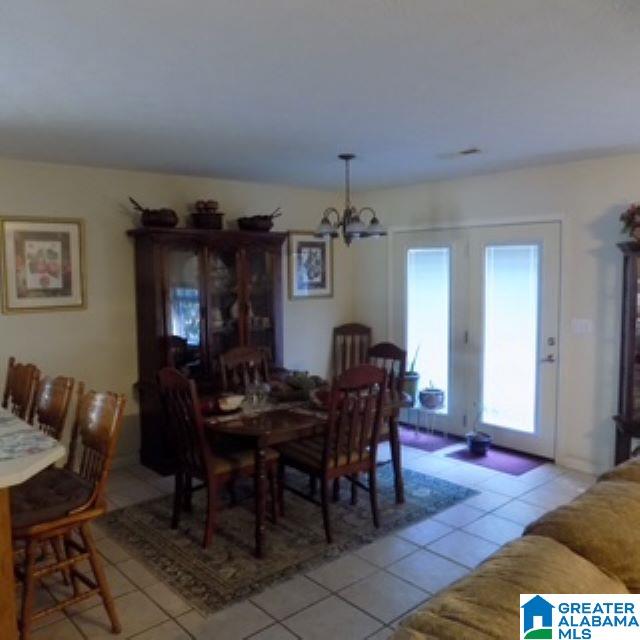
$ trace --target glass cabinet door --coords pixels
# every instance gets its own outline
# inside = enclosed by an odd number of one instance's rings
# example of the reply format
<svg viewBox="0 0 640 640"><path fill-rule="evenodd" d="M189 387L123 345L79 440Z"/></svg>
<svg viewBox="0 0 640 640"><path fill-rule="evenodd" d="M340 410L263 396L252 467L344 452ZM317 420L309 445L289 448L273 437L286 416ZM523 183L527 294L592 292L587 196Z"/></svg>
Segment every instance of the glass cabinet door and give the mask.
<svg viewBox="0 0 640 640"><path fill-rule="evenodd" d="M632 299L630 312L632 317L633 327L633 335L629 336L630 345L629 349L633 361L630 364L631 374L629 382L632 408L632 419L636 421L640 419L640 257L635 256L629 260L631 272L628 277L632 280L631 293Z"/></svg>
<svg viewBox="0 0 640 640"><path fill-rule="evenodd" d="M241 344L241 329L240 324L242 313L242 298L239 285L237 253L235 249L227 250L215 248L207 250L207 281L206 286L208 322L208 356L212 370L216 372L218 365L218 356L228 350Z"/></svg>
<svg viewBox="0 0 640 640"><path fill-rule="evenodd" d="M245 261L246 265L247 327L247 343L251 346L264 347L273 361L275 358L275 326L276 322L274 305L277 262L275 255L271 252L258 248L249 248L246 253Z"/></svg>
<svg viewBox="0 0 640 640"><path fill-rule="evenodd" d="M181 367L187 365L191 367L199 365L201 361L204 342L202 332L201 309L201 260L199 250L172 247L167 249L167 303L168 307L166 323L166 329L169 337L173 336L181 339L185 342L174 341L170 348L175 349L174 356L176 360L172 364ZM178 349L176 343L180 344L182 348Z"/></svg>

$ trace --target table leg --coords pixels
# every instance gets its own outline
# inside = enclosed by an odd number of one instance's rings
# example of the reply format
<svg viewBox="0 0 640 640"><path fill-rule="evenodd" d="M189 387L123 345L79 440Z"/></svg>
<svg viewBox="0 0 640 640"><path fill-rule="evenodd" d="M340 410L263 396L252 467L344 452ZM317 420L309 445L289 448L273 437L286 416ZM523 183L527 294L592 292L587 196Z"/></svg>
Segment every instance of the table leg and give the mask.
<svg viewBox="0 0 640 640"><path fill-rule="evenodd" d="M17 640L18 638L15 602L15 593L11 528L9 498L9 488L2 488L0 492L0 629L2 629L2 637L8 640Z"/></svg>
<svg viewBox="0 0 640 640"><path fill-rule="evenodd" d="M401 463L401 447L399 439L399 432L396 416L389 417L389 442L391 451L394 474L394 480L396 499L396 503L401 504L405 502L404 493L404 488Z"/></svg>
<svg viewBox="0 0 640 640"><path fill-rule="evenodd" d="M255 457L254 485L255 497L255 553L258 558L263 557L263 547L265 527L266 501L266 452L264 446L260 443L256 446Z"/></svg>

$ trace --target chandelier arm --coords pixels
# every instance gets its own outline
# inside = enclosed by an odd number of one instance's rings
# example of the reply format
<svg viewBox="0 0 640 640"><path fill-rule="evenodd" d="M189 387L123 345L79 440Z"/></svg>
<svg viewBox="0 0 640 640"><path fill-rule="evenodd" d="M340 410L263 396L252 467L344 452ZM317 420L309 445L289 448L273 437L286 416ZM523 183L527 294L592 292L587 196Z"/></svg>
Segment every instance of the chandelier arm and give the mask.
<svg viewBox="0 0 640 640"><path fill-rule="evenodd" d="M358 216L362 216L362 214L367 213L371 214L371 218L377 218L377 215L375 211L372 207L365 206L358 211Z"/></svg>
<svg viewBox="0 0 640 640"><path fill-rule="evenodd" d="M334 213L336 220L334 224L336 228L340 226L341 222L341 217L339 211L334 207L329 207L324 210L323 214L323 218L325 217L330 220L330 215Z"/></svg>

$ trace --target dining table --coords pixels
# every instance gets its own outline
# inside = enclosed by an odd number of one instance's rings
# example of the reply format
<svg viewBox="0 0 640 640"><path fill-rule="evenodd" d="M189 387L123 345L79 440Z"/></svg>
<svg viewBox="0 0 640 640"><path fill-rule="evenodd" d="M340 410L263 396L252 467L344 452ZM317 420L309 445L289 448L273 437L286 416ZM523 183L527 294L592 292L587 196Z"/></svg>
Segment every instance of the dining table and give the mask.
<svg viewBox="0 0 640 640"><path fill-rule="evenodd" d="M57 441L16 416L4 408L0 408L0 627L2 640L17 640L18 636L15 594L10 503L10 487L20 484L65 456L65 448Z"/></svg>
<svg viewBox="0 0 640 640"><path fill-rule="evenodd" d="M320 435L325 432L328 422L328 412L311 404L308 400L298 400L287 402L277 402L270 399L257 402L245 401L237 411L226 415L212 415L205 418L205 425L211 432L242 439L249 442L254 451L255 545L255 556L262 558L264 553L267 481L266 466L266 453L267 449L284 443ZM399 446L396 417L399 408L405 406L407 400L402 396L392 393L384 400L383 417L389 420L391 435L391 446ZM396 498L398 503L405 502L401 477L396 487Z"/></svg>
<svg viewBox="0 0 640 640"><path fill-rule="evenodd" d="M255 555L261 559L264 554L265 520L266 516L266 452L268 448L287 442L323 434L327 424L327 412L309 409L308 402L300 401L277 403L267 401L258 403L245 402L239 411L232 414L205 417L205 426L216 434L222 434L249 441L254 453L255 539Z"/></svg>

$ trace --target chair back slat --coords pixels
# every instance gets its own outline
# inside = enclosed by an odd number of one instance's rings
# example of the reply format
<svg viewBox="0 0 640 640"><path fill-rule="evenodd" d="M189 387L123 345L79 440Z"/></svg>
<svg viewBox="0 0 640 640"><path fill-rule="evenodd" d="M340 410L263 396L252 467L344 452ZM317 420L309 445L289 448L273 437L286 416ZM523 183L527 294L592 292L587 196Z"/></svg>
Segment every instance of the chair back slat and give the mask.
<svg viewBox="0 0 640 640"><path fill-rule="evenodd" d="M74 384L74 378L60 376L53 378L47 376L39 382L34 402L33 402L28 421L53 438L60 440L62 436L67 417Z"/></svg>
<svg viewBox="0 0 640 640"><path fill-rule="evenodd" d="M235 391L245 394L251 384L266 383L269 378L269 370L267 353L264 349L251 347L236 347L226 352L219 357L219 361L223 391Z"/></svg>
<svg viewBox="0 0 640 640"><path fill-rule="evenodd" d="M353 367L364 363L366 359L366 355L371 343L371 328L365 325L358 323L348 323L334 328L333 333L333 351L332 355L333 369L334 376L338 376Z"/></svg>
<svg viewBox="0 0 640 640"><path fill-rule="evenodd" d="M40 376L40 372L36 366L32 364L24 364L16 362L14 358L10 358L5 391L3 395L3 407L9 410L18 417L24 420L28 420L34 400Z"/></svg>
<svg viewBox="0 0 640 640"><path fill-rule="evenodd" d="M386 370L366 364L351 368L333 381L328 426L325 437L325 445L323 463L325 467L341 467L363 463L366 459L375 458L385 389L387 375Z"/></svg>
<svg viewBox="0 0 640 640"><path fill-rule="evenodd" d="M93 486L93 493L87 504L94 505L102 500L106 486L123 420L125 401L124 395L107 392L90 391L79 396L75 424L72 437L77 439L73 452L70 451L70 461L67 466L73 470L77 445L81 447L80 461L76 473Z"/></svg>
<svg viewBox="0 0 640 640"><path fill-rule="evenodd" d="M201 476L204 470L209 466L211 455L210 445L205 435L205 429L196 388L194 381L187 378L174 368L166 367L158 372L157 377L166 418L169 440L174 448L177 462L180 471L187 472L195 476Z"/></svg>

